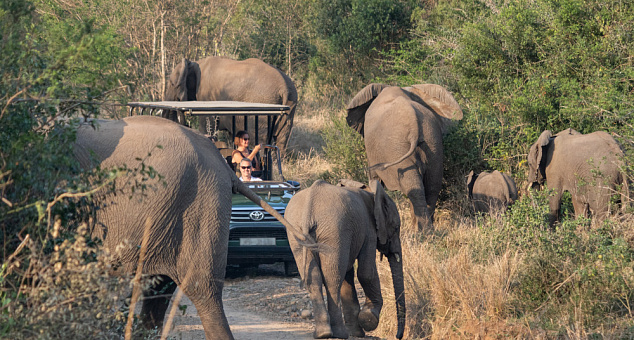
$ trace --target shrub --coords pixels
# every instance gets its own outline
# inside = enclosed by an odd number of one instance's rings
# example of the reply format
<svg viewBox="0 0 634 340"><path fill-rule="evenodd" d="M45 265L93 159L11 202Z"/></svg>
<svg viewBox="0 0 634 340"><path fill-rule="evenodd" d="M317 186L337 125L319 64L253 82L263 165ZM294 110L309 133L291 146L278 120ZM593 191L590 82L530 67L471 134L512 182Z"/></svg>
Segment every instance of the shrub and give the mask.
<svg viewBox="0 0 634 340"><path fill-rule="evenodd" d="M336 183L339 179L348 178L364 183L368 183L367 168L367 162L364 143L362 136L353 129L347 125L345 117L332 115L331 118L332 124L324 129L323 137L326 144L325 153L327 160L332 164L332 168L321 175L321 178L331 183Z"/></svg>
<svg viewBox="0 0 634 340"><path fill-rule="evenodd" d="M607 326L620 328L619 318L630 313L630 305L634 296L630 288L634 282L632 267L634 263L634 251L628 242L624 224L608 220L601 224L592 224L590 220L582 218L576 220L565 217L554 229L548 228L548 190L522 196L501 219L485 217L478 222L483 232L478 258L487 258L510 250L521 252L524 260L513 288L515 314L534 323L533 327L537 327L557 332L565 331L574 322L585 332Z"/></svg>

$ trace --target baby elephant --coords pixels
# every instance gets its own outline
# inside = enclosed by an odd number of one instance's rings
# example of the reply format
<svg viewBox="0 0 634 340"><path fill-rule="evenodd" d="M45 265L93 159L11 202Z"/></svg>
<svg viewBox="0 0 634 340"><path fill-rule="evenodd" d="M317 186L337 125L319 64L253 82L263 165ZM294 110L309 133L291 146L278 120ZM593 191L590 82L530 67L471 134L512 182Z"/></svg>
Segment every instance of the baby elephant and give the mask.
<svg viewBox="0 0 634 340"><path fill-rule="evenodd" d="M472 170L467 177L467 183L470 200L473 202L475 212L482 212L486 213L490 211L501 210L505 210L518 198L518 194L515 182L509 175L496 170L490 173L486 171L476 175Z"/></svg>
<svg viewBox="0 0 634 340"><path fill-rule="evenodd" d="M396 299L398 328L396 338L402 339L405 322L405 305L400 228L400 218L396 205L387 195L378 181L372 181L369 188L358 182L343 180L336 187L318 179L311 187L297 193L290 201L286 209L285 218L303 231L303 235L294 235L288 230L289 241L304 284L307 288L314 308L315 325L314 338L348 338L348 336L363 337L366 331L374 330L378 325L383 302L376 262L376 250L388 257ZM361 310L354 283L354 261L358 261L357 278L366 295L365 304ZM328 305L327 310L323 298L322 283L326 289ZM302 240L310 240L311 246Z"/></svg>

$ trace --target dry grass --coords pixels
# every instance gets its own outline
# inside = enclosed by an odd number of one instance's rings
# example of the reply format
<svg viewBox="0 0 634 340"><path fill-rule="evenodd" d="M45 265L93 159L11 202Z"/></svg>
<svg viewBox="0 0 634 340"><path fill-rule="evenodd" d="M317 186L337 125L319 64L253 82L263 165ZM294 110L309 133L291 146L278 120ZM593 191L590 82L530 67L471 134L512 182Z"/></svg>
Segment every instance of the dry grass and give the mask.
<svg viewBox="0 0 634 340"><path fill-rule="evenodd" d="M433 236L423 241L413 226L408 202L401 198L398 202L402 224L401 237L402 241L408 315L406 329L406 338L412 339L427 338L435 339L458 338L480 338L506 336L522 338L530 332L524 325L508 324L505 320L511 308L510 303L512 299L510 288L523 261L520 254L509 251L498 257L489 259L483 264L478 263L469 244L478 237L478 230L468 221L452 225L446 229L444 224L436 226L446 235L441 237ZM395 305L389 266L385 260L379 264L382 287L385 303L380 325L375 333L385 336L393 336L396 331ZM452 253L446 254L445 249L454 249ZM453 221L446 221L449 225Z"/></svg>

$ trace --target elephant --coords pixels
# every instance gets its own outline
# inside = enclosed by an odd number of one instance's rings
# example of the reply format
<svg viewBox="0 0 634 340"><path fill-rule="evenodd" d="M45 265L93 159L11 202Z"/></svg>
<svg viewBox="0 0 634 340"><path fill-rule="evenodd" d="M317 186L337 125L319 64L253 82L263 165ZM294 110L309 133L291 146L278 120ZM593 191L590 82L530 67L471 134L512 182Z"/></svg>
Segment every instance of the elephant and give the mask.
<svg viewBox="0 0 634 340"><path fill-rule="evenodd" d="M433 84L422 84L405 87L392 86L373 83L362 89L350 102L347 107L347 124L363 136L369 167L369 178L381 180L388 190L399 190L408 197L411 203L413 219L420 231L429 231L433 229L433 220L436 203L441 189L443 170L443 138L455 120L462 120L463 113L455 98L443 87Z"/></svg>
<svg viewBox="0 0 634 340"><path fill-rule="evenodd" d="M97 206L91 229L92 236L103 240L104 247L114 254L118 251L113 265L118 271L133 272L138 268L146 275L159 278L157 285L143 292L146 297L162 292L159 296L143 300L141 318L143 325L150 328L161 327L170 298L177 286L192 300L199 314L207 339L233 339L223 308L222 293L227 257L232 192L239 192L262 207L288 227L293 228L278 213L239 180L211 141L198 132L161 117L151 116L134 116L114 121L99 121L98 128L83 124L79 126L74 146L74 157L83 169L101 168L140 169L155 171L154 176L148 172L130 173L114 180L115 192L102 189L93 196ZM157 172L161 180L149 186L142 178L157 178ZM128 184L137 182L147 186L141 191Z"/></svg>
<svg viewBox="0 0 634 340"><path fill-rule="evenodd" d="M312 186L297 193L288 203L284 217L298 229L287 229L289 242L304 285L308 290L313 306L315 323L314 338L348 338L348 334L362 338L366 331L374 330L378 324L383 302L376 262L376 250L387 257L391 269L397 309L397 338L401 340L404 330L406 309L405 305L399 213L395 204L387 195L378 181L371 181L368 187L361 183L344 179L336 186L318 179ZM357 260L357 277L366 295L365 306L361 310L354 283L354 265ZM317 249L303 245L296 240L312 240L311 245L317 245ZM328 305L327 310L323 299L322 284L326 289ZM301 230L300 238L294 230Z"/></svg>
<svg viewBox="0 0 634 340"><path fill-rule="evenodd" d="M584 135L572 129L566 129L553 136L550 130L543 131L538 139L530 148L527 161L529 166L528 182L532 188L539 189L546 181L549 188L555 191L549 198L550 211L549 216L549 222L551 226L558 221L562 195L566 191L570 192L576 217L587 217L590 213L599 220L604 218L610 211L610 200L612 195L620 191L622 208L626 208L629 201L629 190L626 176L623 171L624 163L623 159L624 154L619 145L607 132L599 131Z"/></svg>
<svg viewBox="0 0 634 340"><path fill-rule="evenodd" d="M214 56L195 61L190 61L184 58L173 70L166 84L164 95L164 101L237 101L286 105L290 107L290 111L281 115L276 119L271 136L272 140L262 141L267 144L275 143L284 154L292 128L298 96L296 88L292 80L284 73L278 69L258 59L252 58L239 61L223 57ZM228 116L220 116L218 122L218 130L226 130L233 136L232 118ZM200 116L199 121L199 130L203 133L207 133L208 124L207 117ZM267 136L265 119L260 119L260 136Z"/></svg>
<svg viewBox="0 0 634 340"><path fill-rule="evenodd" d="M468 197L473 202L474 212L480 212L487 213L491 211L501 210L505 210L518 199L518 194L517 188L514 180L507 174L496 170L492 172L483 172L476 174L472 170L467 177Z"/></svg>

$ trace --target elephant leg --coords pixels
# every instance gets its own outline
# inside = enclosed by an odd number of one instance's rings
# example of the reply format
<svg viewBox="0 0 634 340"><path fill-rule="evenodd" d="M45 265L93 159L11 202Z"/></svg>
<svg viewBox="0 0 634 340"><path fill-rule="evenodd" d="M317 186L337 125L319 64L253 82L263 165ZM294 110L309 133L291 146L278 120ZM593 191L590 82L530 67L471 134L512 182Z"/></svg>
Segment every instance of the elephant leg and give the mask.
<svg viewBox="0 0 634 340"><path fill-rule="evenodd" d="M280 150L280 155L284 156L286 152L286 148L291 134L292 128L292 119L288 115L284 115L279 117L277 123L277 128L275 132L275 145L277 145Z"/></svg>
<svg viewBox="0 0 634 340"><path fill-rule="evenodd" d="M563 193L561 189L559 189L550 197L549 198L549 206L550 210L549 217L549 224L551 228L553 227L556 221L558 221L559 217L560 208L561 202L561 198Z"/></svg>
<svg viewBox="0 0 634 340"><path fill-rule="evenodd" d="M360 306L354 282L354 268L346 273L341 289L341 297L342 301L344 318L346 327L350 335L357 337L365 337L365 333L359 324L358 318L360 310Z"/></svg>
<svg viewBox="0 0 634 340"><path fill-rule="evenodd" d="M222 298L222 291L224 282L222 277L216 280L207 278L197 279L200 277L193 275L189 281L181 284L181 288L183 292L192 302L196 308L205 332L205 338L210 339L232 340L234 339L224 312ZM205 282L205 285L200 283Z"/></svg>
<svg viewBox="0 0 634 340"><path fill-rule="evenodd" d="M600 222L605 219L610 212L610 208L611 193L616 192L611 189L605 190L598 190L598 193L596 193L595 197L590 197L589 204L587 204L587 208L591 213L593 218Z"/></svg>
<svg viewBox="0 0 634 340"><path fill-rule="evenodd" d="M418 231L427 233L433 231L433 222L432 217L428 209L428 205L425 196L425 191L421 184L421 186L408 190L406 194L410 201L413 221L416 225Z"/></svg>
<svg viewBox="0 0 634 340"><path fill-rule="evenodd" d="M324 282L326 289L326 298L328 305L328 311L332 333L331 337L335 338L348 339L348 332L345 326L341 307L342 303L341 298L342 281L345 276L345 272L343 272L341 263L345 263L347 258L347 251L344 257L343 254L329 254L320 257ZM323 268L329 268L330 272L323 273Z"/></svg>
<svg viewBox="0 0 634 340"><path fill-rule="evenodd" d="M148 289L143 292L144 298L142 302L141 319L143 326L148 329L152 329L156 328L161 329L166 311L173 293L176 289L176 285L172 279L162 275L151 278L157 282Z"/></svg>
<svg viewBox="0 0 634 340"><path fill-rule="evenodd" d="M315 323L315 330L312 336L316 339L331 338L333 333L330 325L327 308L324 302L322 286L323 287L322 273L319 265L314 258L312 253L309 253L307 262L308 264L306 284L313 307L313 311Z"/></svg>
<svg viewBox="0 0 634 340"><path fill-rule="evenodd" d="M359 314L358 320L362 328L366 331L372 331L378 326L379 320L379 315L382 308L383 302L379 277L376 265L376 247L366 247L371 249L364 249L359 256L357 274L358 280L364 291L366 298L363 308Z"/></svg>

